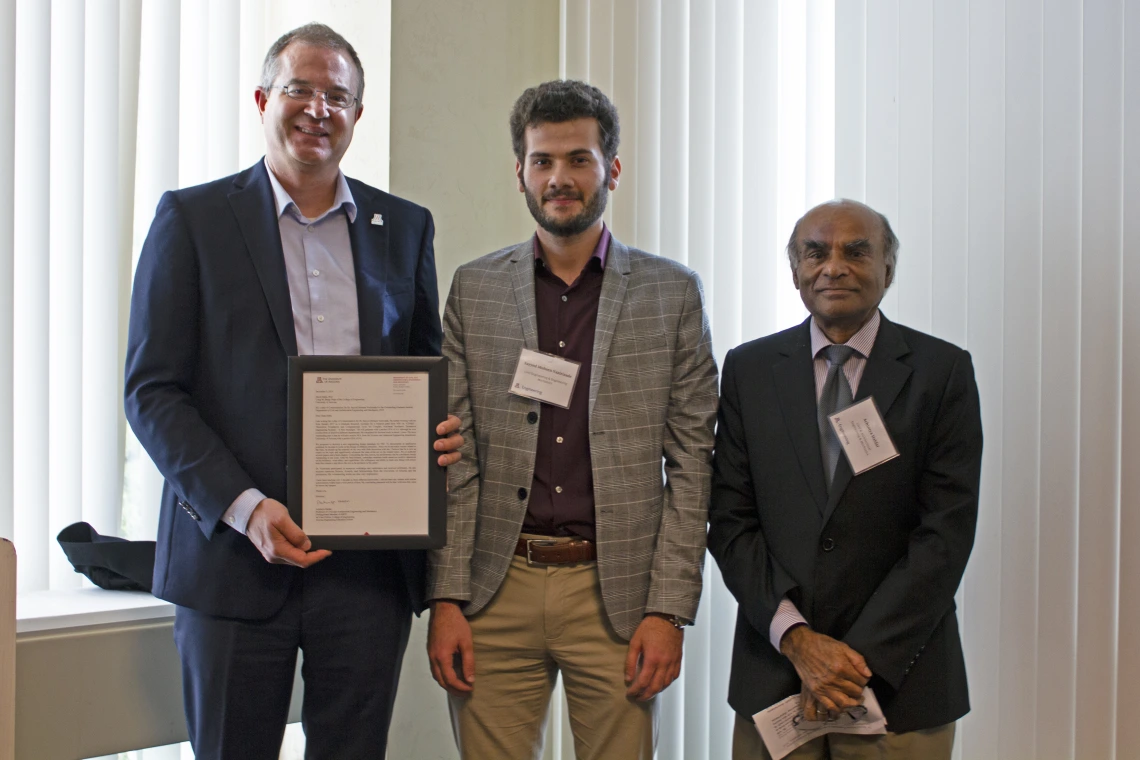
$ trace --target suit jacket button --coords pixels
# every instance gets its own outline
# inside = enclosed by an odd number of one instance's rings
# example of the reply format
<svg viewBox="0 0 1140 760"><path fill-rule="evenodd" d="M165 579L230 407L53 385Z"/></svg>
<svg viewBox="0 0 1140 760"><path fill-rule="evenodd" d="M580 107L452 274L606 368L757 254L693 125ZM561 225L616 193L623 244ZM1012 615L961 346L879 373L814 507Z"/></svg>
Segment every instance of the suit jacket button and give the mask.
<svg viewBox="0 0 1140 760"><path fill-rule="evenodd" d="M828 552L832 551L835 547L835 542L830 537L823 540L821 546L824 552Z"/></svg>
<svg viewBox="0 0 1140 760"><path fill-rule="evenodd" d="M519 500L526 500L527 496L527 488L518 488L518 496Z"/></svg>
<svg viewBox="0 0 1140 760"><path fill-rule="evenodd" d="M538 421L538 414L534 411L530 411L527 415L527 419L528 423L533 424Z"/></svg>

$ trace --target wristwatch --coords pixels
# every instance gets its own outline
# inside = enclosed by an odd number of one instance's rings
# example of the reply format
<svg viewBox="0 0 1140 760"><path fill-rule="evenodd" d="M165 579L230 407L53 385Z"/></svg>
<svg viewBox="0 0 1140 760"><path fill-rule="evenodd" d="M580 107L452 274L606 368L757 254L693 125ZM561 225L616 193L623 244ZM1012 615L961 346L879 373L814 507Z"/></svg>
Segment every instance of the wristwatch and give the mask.
<svg viewBox="0 0 1140 760"><path fill-rule="evenodd" d="M661 620L665 620L673 624L673 627L679 630L684 630L686 626L691 626L693 621L682 618L678 615L668 615L662 612L654 612L653 614L658 616Z"/></svg>

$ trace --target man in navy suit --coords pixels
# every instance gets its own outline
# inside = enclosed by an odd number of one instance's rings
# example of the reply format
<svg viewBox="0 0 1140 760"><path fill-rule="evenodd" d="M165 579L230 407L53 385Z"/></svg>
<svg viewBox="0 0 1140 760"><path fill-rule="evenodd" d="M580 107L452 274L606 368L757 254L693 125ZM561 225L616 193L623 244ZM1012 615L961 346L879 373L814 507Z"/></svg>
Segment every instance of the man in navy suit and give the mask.
<svg viewBox="0 0 1140 760"><path fill-rule="evenodd" d="M972 548L977 517L982 438L979 400L969 353L954 345L887 320L877 308L894 277L898 241L885 217L859 202L837 201L818 205L798 221L788 245L793 281L811 315L803 324L737 347L727 355L722 376L708 543L739 606L728 697L736 713L733 760L770 760L750 715L798 693L804 718L822 720L858 705L869 685L886 716L888 734L878 736L828 735L803 745L787 757L809 759L950 760L955 721L969 710L966 676L953 599ZM855 475L827 416L865 398L872 398L899 456Z"/></svg>
<svg viewBox="0 0 1140 760"><path fill-rule="evenodd" d="M286 719L298 647L304 652L305 697L302 712L309 758L382 758L412 611L423 610L423 552L317 552L281 502L286 492L287 358L299 354L439 355L441 341L431 215L426 209L345 177L338 168L362 112L363 70L353 46L329 27L313 23L283 35L268 51L256 97L267 141L266 158L238 175L163 195L140 257L132 299L126 369L125 411L136 435L164 477L153 591L176 605L175 638L183 665L183 687L189 733L197 758L277 758ZM437 428L441 466L458 461L458 419L451 418Z"/></svg>

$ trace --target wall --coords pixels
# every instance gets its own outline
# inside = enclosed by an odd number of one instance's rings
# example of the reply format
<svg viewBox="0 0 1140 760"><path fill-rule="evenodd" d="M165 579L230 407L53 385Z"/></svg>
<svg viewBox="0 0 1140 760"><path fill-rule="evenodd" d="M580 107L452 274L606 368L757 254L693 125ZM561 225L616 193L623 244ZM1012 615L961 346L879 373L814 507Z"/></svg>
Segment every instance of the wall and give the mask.
<svg viewBox="0 0 1140 760"><path fill-rule="evenodd" d="M441 296L445 296L457 265L529 236L535 226L517 189L507 121L512 103L527 86L558 77L559 33L559 0L392 0L391 192L430 207L437 223L436 250Z"/></svg>
<svg viewBox="0 0 1140 760"><path fill-rule="evenodd" d="M512 103L527 86L558 77L559 33L559 1L553 0L392 0L391 138L390 191L431 208L437 226L435 246L442 304L455 269L462 263L531 235L534 225L516 188L507 119ZM405 661L389 744L390 760L432 760L456 757L443 691L430 678L425 650L427 615L415 622Z"/></svg>

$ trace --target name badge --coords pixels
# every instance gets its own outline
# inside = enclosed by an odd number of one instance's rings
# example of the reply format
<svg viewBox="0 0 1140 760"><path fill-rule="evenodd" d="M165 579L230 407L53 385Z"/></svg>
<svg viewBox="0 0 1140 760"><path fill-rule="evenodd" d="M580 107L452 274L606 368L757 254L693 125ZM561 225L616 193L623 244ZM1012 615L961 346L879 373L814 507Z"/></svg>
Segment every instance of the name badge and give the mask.
<svg viewBox="0 0 1140 760"><path fill-rule="evenodd" d="M830 416L829 420L849 461L854 475L858 475L876 466L899 456L898 452L886 429L878 409L871 396Z"/></svg>
<svg viewBox="0 0 1140 760"><path fill-rule="evenodd" d="M573 390L580 368L579 363L550 354L526 349L522 349L515 374L511 382L510 392L521 397L533 399L564 408L569 408Z"/></svg>

